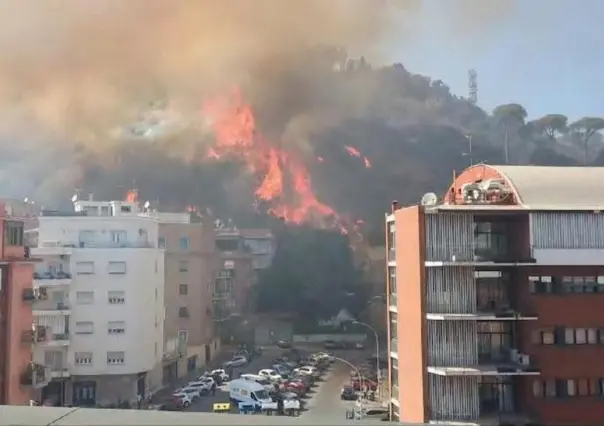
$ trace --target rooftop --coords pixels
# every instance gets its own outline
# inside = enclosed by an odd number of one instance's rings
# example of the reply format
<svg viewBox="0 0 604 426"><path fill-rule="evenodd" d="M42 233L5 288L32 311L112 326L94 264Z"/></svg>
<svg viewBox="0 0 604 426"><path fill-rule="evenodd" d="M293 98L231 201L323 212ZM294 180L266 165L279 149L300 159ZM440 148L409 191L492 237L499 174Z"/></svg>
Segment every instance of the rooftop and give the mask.
<svg viewBox="0 0 604 426"><path fill-rule="evenodd" d="M331 422L313 418L311 422L306 422L302 418L275 416L180 412L169 412L150 410L128 410L49 407L0 406L0 426L45 426L49 425L58 426L65 426L146 425L197 426L201 424L226 425L300 425L306 423L311 423L315 425L338 425L343 423L344 419L340 422ZM345 424L372 425L384 424L378 420L356 421L348 420Z"/></svg>

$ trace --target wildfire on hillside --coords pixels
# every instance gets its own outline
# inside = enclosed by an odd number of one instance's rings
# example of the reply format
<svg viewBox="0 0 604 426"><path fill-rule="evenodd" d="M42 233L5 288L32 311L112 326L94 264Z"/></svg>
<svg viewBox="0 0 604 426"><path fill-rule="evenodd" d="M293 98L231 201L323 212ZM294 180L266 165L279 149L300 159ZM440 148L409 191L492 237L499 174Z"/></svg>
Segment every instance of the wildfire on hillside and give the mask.
<svg viewBox="0 0 604 426"><path fill-rule="evenodd" d="M206 153L206 159L213 160L229 157L242 160L249 171L259 178L259 183L255 191L256 198L268 207L268 213L281 218L286 222L296 224L311 223L338 227L343 234L359 234L360 222L349 221L337 212L329 205L320 201L314 193L310 174L305 165L301 156L294 152L288 152L262 135L257 126L252 107L245 102L239 89L231 93L215 98L205 103L202 112L210 121L210 127L215 137L215 143ZM323 162L324 158L318 157L317 162Z"/></svg>

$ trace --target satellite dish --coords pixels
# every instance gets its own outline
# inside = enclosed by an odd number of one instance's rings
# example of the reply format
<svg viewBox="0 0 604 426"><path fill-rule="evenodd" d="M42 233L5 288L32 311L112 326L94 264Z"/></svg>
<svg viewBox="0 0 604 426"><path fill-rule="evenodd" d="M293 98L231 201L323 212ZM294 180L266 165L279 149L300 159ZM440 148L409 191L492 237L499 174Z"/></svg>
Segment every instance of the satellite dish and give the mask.
<svg viewBox="0 0 604 426"><path fill-rule="evenodd" d="M148 201L146 201L144 205L144 208L147 209L150 207L150 202Z"/></svg>
<svg viewBox="0 0 604 426"><path fill-rule="evenodd" d="M78 194L74 194L71 199L71 201L75 203L78 199Z"/></svg>
<svg viewBox="0 0 604 426"><path fill-rule="evenodd" d="M420 202L422 206L435 206L438 202L438 198L436 194L431 192L429 193L424 194Z"/></svg>
<svg viewBox="0 0 604 426"><path fill-rule="evenodd" d="M23 201L26 203L30 202L29 201L28 197L25 197Z"/></svg>

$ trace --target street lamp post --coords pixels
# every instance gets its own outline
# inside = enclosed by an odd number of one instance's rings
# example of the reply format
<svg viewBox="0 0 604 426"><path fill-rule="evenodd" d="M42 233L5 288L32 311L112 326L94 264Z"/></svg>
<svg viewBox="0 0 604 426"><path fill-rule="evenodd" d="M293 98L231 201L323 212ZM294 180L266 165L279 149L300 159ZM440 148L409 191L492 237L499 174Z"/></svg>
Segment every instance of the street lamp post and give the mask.
<svg viewBox="0 0 604 426"><path fill-rule="evenodd" d="M376 368L377 378L378 384L381 384L380 357L379 342L379 335L375 328L368 324L363 322L358 321L354 321L351 323L360 325L366 327L371 330L374 334L375 338L376 350ZM381 385L379 387L379 393L381 398Z"/></svg>
<svg viewBox="0 0 604 426"><path fill-rule="evenodd" d="M353 369L359 379L359 385L362 392L363 387L364 377L358 368L350 362L342 358L331 355L330 355L333 359L341 362L347 365ZM363 411L363 397L359 397L359 408L361 414ZM361 391L361 395L363 395L362 393Z"/></svg>

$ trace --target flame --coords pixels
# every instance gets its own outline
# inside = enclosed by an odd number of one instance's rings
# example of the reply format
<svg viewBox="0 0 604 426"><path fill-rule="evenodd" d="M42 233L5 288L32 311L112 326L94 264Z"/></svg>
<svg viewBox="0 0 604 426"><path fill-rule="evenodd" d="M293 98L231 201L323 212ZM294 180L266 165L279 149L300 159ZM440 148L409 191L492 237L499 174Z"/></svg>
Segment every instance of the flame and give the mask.
<svg viewBox="0 0 604 426"><path fill-rule="evenodd" d="M368 157L364 156L364 162L365 168L371 168L372 166L372 164Z"/></svg>
<svg viewBox="0 0 604 426"><path fill-rule="evenodd" d="M351 146L344 146L345 150L347 151L350 156L352 156L360 158L361 156L361 154L359 150Z"/></svg>
<svg viewBox="0 0 604 426"><path fill-rule="evenodd" d="M138 190L134 189L132 190L131 190L126 193L125 200L127 202L134 203L138 202Z"/></svg>
<svg viewBox="0 0 604 426"><path fill-rule="evenodd" d="M310 175L300 158L292 152L288 152L269 142L258 130L251 106L245 103L239 90L234 90L231 94L215 98L206 103L201 111L210 121L210 126L215 138L215 145L207 151L206 158L215 159L231 156L243 160L249 171L260 178L260 182L255 192L256 197L267 204L269 213L282 218L287 222L299 224L325 218L330 218L340 225L342 220L332 207L319 201L314 193Z"/></svg>

